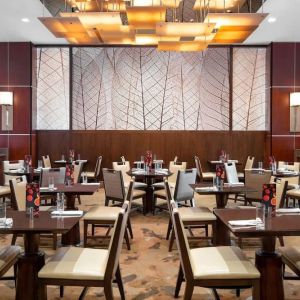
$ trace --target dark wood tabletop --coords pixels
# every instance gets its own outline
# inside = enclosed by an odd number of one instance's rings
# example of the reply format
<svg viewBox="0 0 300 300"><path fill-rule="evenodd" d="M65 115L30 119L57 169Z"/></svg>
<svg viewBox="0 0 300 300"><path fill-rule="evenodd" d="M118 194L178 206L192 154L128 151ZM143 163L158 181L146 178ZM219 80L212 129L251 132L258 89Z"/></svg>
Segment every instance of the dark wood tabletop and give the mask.
<svg viewBox="0 0 300 300"><path fill-rule="evenodd" d="M137 170L132 170L132 169L126 173L130 176L133 176L137 178L157 178L168 177L172 175L173 173L172 174L169 170L165 173L159 172L160 171L155 171L155 169L150 169L149 171L141 172L134 172Z"/></svg>

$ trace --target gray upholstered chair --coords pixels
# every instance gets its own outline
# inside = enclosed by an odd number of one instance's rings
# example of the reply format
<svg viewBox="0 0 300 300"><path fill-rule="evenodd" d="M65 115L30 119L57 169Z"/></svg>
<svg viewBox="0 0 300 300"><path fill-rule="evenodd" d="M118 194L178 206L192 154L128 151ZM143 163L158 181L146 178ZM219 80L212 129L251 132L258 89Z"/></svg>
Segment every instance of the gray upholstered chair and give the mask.
<svg viewBox="0 0 300 300"><path fill-rule="evenodd" d="M87 176L87 179L95 182L99 182L100 180L100 176L102 160L102 156L99 156L97 159L95 168L94 172L86 172L82 173L82 177L83 175L83 174Z"/></svg>
<svg viewBox="0 0 300 300"><path fill-rule="evenodd" d="M65 178L66 168L64 167L60 167L62 168L43 168L41 169L40 180L40 186L43 187L48 187L49 183L49 178L52 177L55 185L58 184L64 184L65 182Z"/></svg>

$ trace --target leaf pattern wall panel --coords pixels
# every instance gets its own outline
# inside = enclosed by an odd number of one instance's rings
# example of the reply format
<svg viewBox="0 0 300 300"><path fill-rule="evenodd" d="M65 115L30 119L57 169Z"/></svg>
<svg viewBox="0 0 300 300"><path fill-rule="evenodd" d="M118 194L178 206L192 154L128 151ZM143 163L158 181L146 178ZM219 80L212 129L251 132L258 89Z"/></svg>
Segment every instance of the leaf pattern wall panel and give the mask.
<svg viewBox="0 0 300 300"><path fill-rule="evenodd" d="M267 125L266 118L266 48L234 48L233 51L233 130L266 130Z"/></svg>
<svg viewBox="0 0 300 300"><path fill-rule="evenodd" d="M223 48L209 48L204 53L204 60L201 72L201 76L199 76L200 84L200 95L198 119L198 130L229 130L229 65L230 61L229 52L229 48Z"/></svg>
<svg viewBox="0 0 300 300"><path fill-rule="evenodd" d="M36 84L37 88L37 129L55 130L56 129L69 129L69 48L37 48L37 65L36 63L37 70L37 80Z"/></svg>

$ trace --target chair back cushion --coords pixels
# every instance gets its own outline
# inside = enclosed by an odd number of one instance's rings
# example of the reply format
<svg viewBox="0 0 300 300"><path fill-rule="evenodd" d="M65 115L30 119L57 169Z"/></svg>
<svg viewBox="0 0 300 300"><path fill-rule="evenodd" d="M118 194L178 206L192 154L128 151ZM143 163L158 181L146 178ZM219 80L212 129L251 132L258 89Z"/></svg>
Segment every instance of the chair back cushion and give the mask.
<svg viewBox="0 0 300 300"><path fill-rule="evenodd" d="M179 170L178 173L175 188L174 196L174 200L177 202L190 200L193 199L194 195L194 191L190 186L190 184L195 184L196 180L197 172L195 168L194 169L184 170L185 171Z"/></svg>
<svg viewBox="0 0 300 300"><path fill-rule="evenodd" d="M49 183L49 177L53 177L55 186L57 184L63 184L65 183L65 179L66 167L62 167L60 168L42 168L40 176L40 186L43 187L48 187Z"/></svg>
<svg viewBox="0 0 300 300"><path fill-rule="evenodd" d="M44 155L46 156L42 156L42 157L44 168L49 168L53 167L51 165L51 161L49 155Z"/></svg>
<svg viewBox="0 0 300 300"><path fill-rule="evenodd" d="M95 168L95 173L94 171L95 175L95 179L99 180L100 179L100 175L102 160L102 156L99 156L97 159L96 165Z"/></svg>
<svg viewBox="0 0 300 300"><path fill-rule="evenodd" d="M245 164L245 168L243 169L252 169L254 164L254 157L248 156Z"/></svg>
<svg viewBox="0 0 300 300"><path fill-rule="evenodd" d="M127 173L129 170L130 172L130 163L129 161L125 161L121 163L117 162L113 162L112 165L114 170L121 171L123 176L123 180L126 185L129 185L131 178Z"/></svg>
<svg viewBox="0 0 300 300"><path fill-rule="evenodd" d="M103 173L104 187L106 198L110 198L117 199L123 202L125 197L125 191L122 173L122 171L118 170L104 169L102 171Z"/></svg>
<svg viewBox="0 0 300 300"><path fill-rule="evenodd" d="M187 163L185 162L177 163L179 162L170 161L169 166L169 171L174 174L168 177L168 181L171 183L176 184L177 176L179 170L186 170Z"/></svg>
<svg viewBox="0 0 300 300"><path fill-rule="evenodd" d="M82 172L83 162L78 161L74 161L73 163L74 169L74 175L73 173L74 179L74 183L80 183L81 173Z"/></svg>
<svg viewBox="0 0 300 300"><path fill-rule="evenodd" d="M24 174L22 177L18 177L14 178L9 181L12 194L12 207L17 210L21 211L25 211L26 209L26 188L27 182L26 177Z"/></svg>
<svg viewBox="0 0 300 300"><path fill-rule="evenodd" d="M227 162L229 163L224 163L226 175L227 181L230 185L231 184L239 183L238 175L237 173L236 166L234 162Z"/></svg>

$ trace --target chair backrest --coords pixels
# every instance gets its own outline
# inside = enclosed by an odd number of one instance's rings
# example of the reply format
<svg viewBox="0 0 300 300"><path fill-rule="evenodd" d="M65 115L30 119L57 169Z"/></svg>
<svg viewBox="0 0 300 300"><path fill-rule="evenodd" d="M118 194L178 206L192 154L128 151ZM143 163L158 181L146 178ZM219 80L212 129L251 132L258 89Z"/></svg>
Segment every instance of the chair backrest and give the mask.
<svg viewBox="0 0 300 300"><path fill-rule="evenodd" d="M277 178L276 183L276 198L277 202L276 203L276 207L283 208L285 204L285 200L287 188L289 183L289 178Z"/></svg>
<svg viewBox="0 0 300 300"><path fill-rule="evenodd" d="M43 162L44 168L50 168L52 167L50 157L49 155L44 155L46 156L42 156L42 160Z"/></svg>
<svg viewBox="0 0 300 300"><path fill-rule="evenodd" d="M110 280L114 279L117 268L119 265L119 258L121 251L128 219L129 209L129 202L125 201L119 214L115 222L113 229L112 237L111 238L109 248L109 254L106 268L104 276L105 281L106 280Z"/></svg>
<svg viewBox="0 0 300 300"><path fill-rule="evenodd" d="M27 180L25 175L21 176L23 177L16 177L12 179L9 180L9 183L12 195L11 200L13 209L21 211L25 211L26 209L26 190Z"/></svg>
<svg viewBox="0 0 300 300"><path fill-rule="evenodd" d="M190 186L190 184L195 184L196 180L197 172L195 168L194 169L190 169L182 171L183 170L179 170L176 182L174 195L174 199L176 202L185 201L193 199L194 195L194 191Z"/></svg>
<svg viewBox="0 0 300 300"><path fill-rule="evenodd" d="M300 164L299 162L295 162L292 164L286 164L285 162L281 161L279 161L278 164L278 168L281 169L285 167L286 166L288 170L298 172L300 171Z"/></svg>
<svg viewBox="0 0 300 300"><path fill-rule="evenodd" d="M40 186L43 187L47 187L49 184L49 177L53 177L55 186L57 184L64 184L65 180L66 167L62 167L60 168L43 168L41 169L40 180Z"/></svg>
<svg viewBox="0 0 300 300"><path fill-rule="evenodd" d="M74 165L74 183L79 183L80 181L83 165L83 162L78 162L74 161L72 164Z"/></svg>
<svg viewBox="0 0 300 300"><path fill-rule="evenodd" d="M102 163L102 156L99 156L97 159L94 174L95 172L95 178L96 180L100 180L101 165Z"/></svg>
<svg viewBox="0 0 300 300"><path fill-rule="evenodd" d="M13 161L3 161L3 168L4 172L11 170L17 169L24 168L24 160L17 160ZM4 175L4 183L5 185L9 185L9 180L15 178L15 176L8 175Z"/></svg>
<svg viewBox="0 0 300 300"><path fill-rule="evenodd" d="M113 162L112 165L114 170L117 170L122 172L124 183L129 184L131 178L127 173L129 170L130 172L130 163L129 161L126 161L122 162Z"/></svg>
<svg viewBox="0 0 300 300"><path fill-rule="evenodd" d="M171 220L172 220L172 215L171 202L173 199L171 191L169 184L169 183L165 177L164 182L164 184L166 195L167 204Z"/></svg>
<svg viewBox="0 0 300 300"><path fill-rule="evenodd" d="M102 169L103 175L104 185L105 195L107 199L111 199L123 202L125 197L125 190L122 173L120 170L113 170L104 168Z"/></svg>
<svg viewBox="0 0 300 300"><path fill-rule="evenodd" d="M187 163L185 162L177 162L171 161L169 164L169 171L174 174L168 177L168 181L171 183L172 183L176 184L177 176L179 170L186 170Z"/></svg>
<svg viewBox="0 0 300 300"><path fill-rule="evenodd" d="M252 169L254 164L254 161L255 157L248 156L245 164L245 168L243 169Z"/></svg>
<svg viewBox="0 0 300 300"><path fill-rule="evenodd" d="M262 198L262 192L263 184L270 183L272 171L270 170L259 171L249 170L245 170L245 186L251 188L256 191L254 192L246 192L246 198L257 200L261 200Z"/></svg>
<svg viewBox="0 0 300 300"><path fill-rule="evenodd" d="M129 211L131 210L131 206L132 202L133 194L135 179L133 176L132 178L129 185L128 190L126 195L125 200L129 202Z"/></svg>
<svg viewBox="0 0 300 300"><path fill-rule="evenodd" d="M120 159L121 157L121 162L124 163L126 162L125 156L121 156Z"/></svg>
<svg viewBox="0 0 300 300"><path fill-rule="evenodd" d="M227 162L229 163L224 163L226 175L227 181L230 185L231 184L239 183L238 175L235 163L233 162Z"/></svg>
<svg viewBox="0 0 300 300"><path fill-rule="evenodd" d="M173 220L173 224L175 232L177 246L179 251L181 264L186 282L193 280L193 272L191 263L190 250L189 244L185 233L184 227L177 208L174 208L173 211L172 216Z"/></svg>
<svg viewBox="0 0 300 300"><path fill-rule="evenodd" d="M202 179L202 169L200 160L198 156L195 156L194 159L195 159L195 163L197 171L197 174L200 179Z"/></svg>

